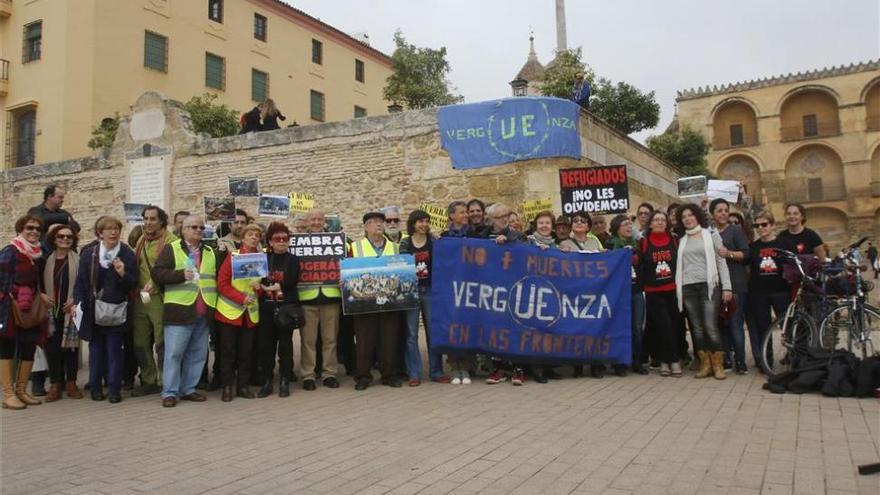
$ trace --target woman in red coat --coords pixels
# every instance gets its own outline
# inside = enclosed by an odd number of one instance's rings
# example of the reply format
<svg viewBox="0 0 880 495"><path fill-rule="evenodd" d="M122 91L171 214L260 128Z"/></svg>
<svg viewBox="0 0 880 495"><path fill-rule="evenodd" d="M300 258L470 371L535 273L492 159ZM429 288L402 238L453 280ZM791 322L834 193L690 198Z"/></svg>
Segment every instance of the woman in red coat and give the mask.
<svg viewBox="0 0 880 495"><path fill-rule="evenodd" d="M237 375L237 396L252 399L256 396L248 387L247 380L251 372L251 359L259 316L260 277L232 280L232 258L239 254L257 253L259 249L259 241L262 234L260 227L256 225L248 225L242 233L242 246L240 251L231 253L223 262L218 273L217 284L219 294L215 319L218 323L221 349L220 356L220 367L223 386L222 400L227 402L232 400Z"/></svg>

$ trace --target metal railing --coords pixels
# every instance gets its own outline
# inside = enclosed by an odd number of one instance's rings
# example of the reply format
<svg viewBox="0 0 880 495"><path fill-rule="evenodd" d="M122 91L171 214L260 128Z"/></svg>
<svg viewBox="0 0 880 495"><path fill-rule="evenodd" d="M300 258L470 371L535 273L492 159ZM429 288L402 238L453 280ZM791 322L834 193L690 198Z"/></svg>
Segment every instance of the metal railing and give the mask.
<svg viewBox="0 0 880 495"><path fill-rule="evenodd" d="M733 143L730 135L729 134L713 136L713 148L716 150L731 148L753 146L759 144L757 133L753 132L744 132L742 136L742 142L738 143Z"/></svg>
<svg viewBox="0 0 880 495"><path fill-rule="evenodd" d="M817 124L815 128L809 129L802 125L781 128L781 141L790 141L822 137L835 136L840 134L840 125L839 121L824 121Z"/></svg>
<svg viewBox="0 0 880 495"><path fill-rule="evenodd" d="M880 130L880 116L873 117L868 117L866 120L866 127L868 131L875 131Z"/></svg>
<svg viewBox="0 0 880 495"><path fill-rule="evenodd" d="M795 181L787 181L785 195L787 203L811 203L820 202L837 201L846 199L846 191L845 186L841 185L833 186L824 186L817 190L812 190L806 186L802 180Z"/></svg>

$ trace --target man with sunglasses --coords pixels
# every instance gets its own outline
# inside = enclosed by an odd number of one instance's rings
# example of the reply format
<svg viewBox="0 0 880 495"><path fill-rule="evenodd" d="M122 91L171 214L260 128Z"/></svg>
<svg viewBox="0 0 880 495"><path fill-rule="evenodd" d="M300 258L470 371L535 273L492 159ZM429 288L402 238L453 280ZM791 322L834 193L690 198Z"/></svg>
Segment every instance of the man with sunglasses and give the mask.
<svg viewBox="0 0 880 495"><path fill-rule="evenodd" d="M140 369L141 385L132 391L131 395L135 397L153 394L161 392L160 379L164 360L163 317L162 295L151 279L151 270L166 245L178 239L174 234L168 231L168 214L157 206L151 205L144 208L142 213L143 225L143 233L134 248L138 266L139 278L137 287L139 294L134 300L133 311L133 337L134 354ZM154 356L154 347L159 359L157 368L157 360Z"/></svg>
<svg viewBox="0 0 880 495"><path fill-rule="evenodd" d="M401 230L401 220L400 209L396 206L388 206L378 210L386 215L385 224L385 236L387 239L399 244L401 240L407 236L406 232Z"/></svg>
<svg viewBox="0 0 880 495"><path fill-rule="evenodd" d="M185 218L182 229L183 238L169 243L164 248L150 271L153 281L164 290L163 322L165 342L162 393L162 407L175 407L178 399L195 402L203 402L207 397L195 391L207 358L209 327L217 301L217 265L214 250L202 242L205 226L202 217L193 215Z"/></svg>

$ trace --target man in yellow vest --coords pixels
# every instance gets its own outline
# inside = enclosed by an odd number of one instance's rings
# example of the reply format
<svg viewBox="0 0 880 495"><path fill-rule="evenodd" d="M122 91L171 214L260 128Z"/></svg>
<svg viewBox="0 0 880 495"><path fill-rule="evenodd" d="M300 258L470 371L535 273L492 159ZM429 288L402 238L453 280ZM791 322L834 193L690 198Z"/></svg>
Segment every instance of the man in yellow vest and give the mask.
<svg viewBox="0 0 880 495"><path fill-rule="evenodd" d="M316 344L320 328L323 361L321 374L323 385L328 388L338 388L337 370L338 366L337 351L337 340L341 307L341 291L338 285L326 285L299 289L299 299L304 311L305 322L301 332L301 375L303 379L303 389L308 391L315 390ZM309 233L320 233L325 232L326 217L321 209L313 209L305 216Z"/></svg>
<svg viewBox="0 0 880 495"><path fill-rule="evenodd" d="M165 349L163 373L162 407L175 407L178 399L197 402L204 402L207 397L195 391L208 354L209 322L213 321L212 315L217 303L217 265L214 251L202 242L204 222L200 216L189 216L184 220L182 228L183 239L168 244L161 253L151 271L153 281L164 290L163 320L165 335Z"/></svg>
<svg viewBox="0 0 880 495"><path fill-rule="evenodd" d="M357 369L355 377L357 390L361 391L366 389L372 381L371 367L376 346L379 350L380 369L383 384L393 387L401 387L402 383L398 374L399 365L398 358L401 312L396 311L354 315L354 324L356 339ZM380 212L369 212L363 216L365 237L351 245L353 257L372 257L389 256L399 254L399 245L385 237L384 232L386 216Z"/></svg>

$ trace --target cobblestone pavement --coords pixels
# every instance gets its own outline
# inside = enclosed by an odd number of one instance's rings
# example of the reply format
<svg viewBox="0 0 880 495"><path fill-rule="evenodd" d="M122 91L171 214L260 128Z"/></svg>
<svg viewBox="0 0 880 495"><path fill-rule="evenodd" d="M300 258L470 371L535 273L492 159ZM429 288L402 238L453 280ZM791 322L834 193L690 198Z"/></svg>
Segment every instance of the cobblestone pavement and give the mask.
<svg viewBox="0 0 880 495"><path fill-rule="evenodd" d="M880 494L880 475L858 476L856 465L880 461L880 400L835 399L814 395L775 395L761 390L762 379L755 374L721 380L647 376L565 379L545 385L529 382L524 386L474 384L457 386L428 383L416 388L394 389L378 385L357 393L348 379L341 389L306 392L297 386L289 398L239 399L224 404L215 391L206 403L182 403L172 409L163 409L157 396L125 400L119 405L67 399L18 411L2 410L2 494L245 493L332 493L479 493L714 494Z"/></svg>

